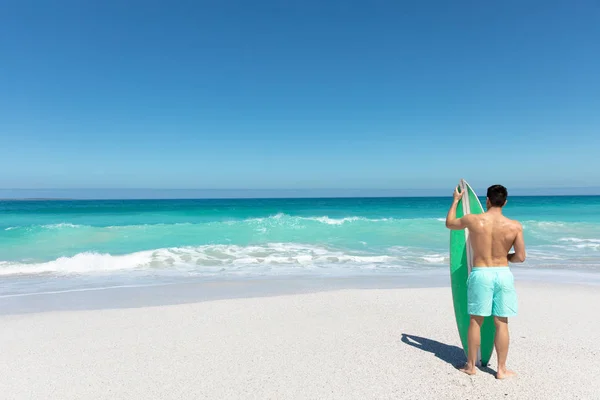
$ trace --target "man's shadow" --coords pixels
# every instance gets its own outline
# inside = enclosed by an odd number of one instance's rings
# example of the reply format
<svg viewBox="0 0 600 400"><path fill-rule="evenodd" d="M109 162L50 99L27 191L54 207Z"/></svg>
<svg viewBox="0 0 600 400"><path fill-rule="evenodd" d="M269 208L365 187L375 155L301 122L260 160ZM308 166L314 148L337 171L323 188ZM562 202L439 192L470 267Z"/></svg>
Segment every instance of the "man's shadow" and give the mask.
<svg viewBox="0 0 600 400"><path fill-rule="evenodd" d="M464 366L467 360L464 352L462 348L455 346L446 344L433 340L403 333L401 340L404 343L424 351L432 353L438 358L450 364L456 368L460 368ZM477 366L480 370L496 376L496 372L488 366Z"/></svg>
<svg viewBox="0 0 600 400"><path fill-rule="evenodd" d="M466 362L466 357L462 348L455 346L446 344L433 340L417 336L405 334L403 332L401 340L404 343L424 351L432 353L438 358L456 367L462 367Z"/></svg>

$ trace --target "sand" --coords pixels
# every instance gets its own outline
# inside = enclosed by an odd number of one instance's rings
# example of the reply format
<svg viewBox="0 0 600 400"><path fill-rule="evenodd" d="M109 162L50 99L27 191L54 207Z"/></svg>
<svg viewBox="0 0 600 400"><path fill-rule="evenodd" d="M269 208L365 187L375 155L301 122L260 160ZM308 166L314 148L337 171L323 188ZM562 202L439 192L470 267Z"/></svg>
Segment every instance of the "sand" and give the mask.
<svg viewBox="0 0 600 400"><path fill-rule="evenodd" d="M453 365L465 361L453 318L450 288L355 289L263 297L227 299L184 304L132 308L45 312L0 316L0 397L4 399L418 399L423 398L446 399L600 399L600 326L595 309L600 302L600 289L589 286L548 285L527 283L519 285L521 314L510 323L512 336L509 365L520 374L517 378L498 382L493 375L495 365L471 377L458 372Z"/></svg>

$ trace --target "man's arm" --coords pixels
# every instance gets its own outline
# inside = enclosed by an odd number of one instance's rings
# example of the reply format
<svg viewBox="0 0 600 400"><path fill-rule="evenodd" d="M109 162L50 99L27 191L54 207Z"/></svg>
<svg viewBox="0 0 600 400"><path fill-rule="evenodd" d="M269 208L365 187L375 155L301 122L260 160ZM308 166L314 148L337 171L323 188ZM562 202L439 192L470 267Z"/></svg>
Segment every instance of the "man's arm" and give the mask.
<svg viewBox="0 0 600 400"><path fill-rule="evenodd" d="M461 218L456 218L456 210L459 202L463 195L463 193L459 192L457 187L455 190L453 197L453 202L448 212L446 220L446 228L453 230L461 230L467 228L471 215L466 215Z"/></svg>
<svg viewBox="0 0 600 400"><path fill-rule="evenodd" d="M523 235L523 230L521 224L517 224L519 229L513 245L514 249L514 253L508 253L508 261L512 263L521 263L525 261L526 257L526 253L524 240Z"/></svg>

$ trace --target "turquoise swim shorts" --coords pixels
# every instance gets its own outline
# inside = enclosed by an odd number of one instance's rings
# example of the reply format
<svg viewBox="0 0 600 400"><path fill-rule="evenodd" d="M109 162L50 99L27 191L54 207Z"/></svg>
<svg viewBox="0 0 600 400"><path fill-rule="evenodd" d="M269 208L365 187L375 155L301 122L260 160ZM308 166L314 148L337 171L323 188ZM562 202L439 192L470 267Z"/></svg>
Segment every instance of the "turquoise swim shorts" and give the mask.
<svg viewBox="0 0 600 400"><path fill-rule="evenodd" d="M514 284L514 276L508 267L474 267L471 272L468 279L468 312L470 315L485 316L511 317L517 315L518 307L517 295Z"/></svg>

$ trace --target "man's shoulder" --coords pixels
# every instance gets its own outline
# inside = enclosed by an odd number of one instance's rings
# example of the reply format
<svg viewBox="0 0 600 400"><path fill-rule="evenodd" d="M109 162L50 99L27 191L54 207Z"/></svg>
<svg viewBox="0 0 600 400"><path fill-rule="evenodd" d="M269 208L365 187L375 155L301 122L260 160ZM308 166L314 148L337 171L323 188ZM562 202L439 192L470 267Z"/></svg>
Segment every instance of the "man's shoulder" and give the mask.
<svg viewBox="0 0 600 400"><path fill-rule="evenodd" d="M471 229L476 229L481 226L486 224L485 223L486 218L487 220L487 215L484 213L480 214L470 214L466 215L464 219L466 223L466 226Z"/></svg>
<svg viewBox="0 0 600 400"><path fill-rule="evenodd" d="M514 229L519 231L523 230L522 225L519 221L507 218L506 219L508 224Z"/></svg>
<svg viewBox="0 0 600 400"><path fill-rule="evenodd" d="M465 220L472 221L484 219L486 218L486 214L484 213L480 213L482 214L468 214L464 216Z"/></svg>
<svg viewBox="0 0 600 400"><path fill-rule="evenodd" d="M470 217L474 220L485 220L490 219L490 217L487 213L483 212L485 213L475 214L469 214Z"/></svg>

